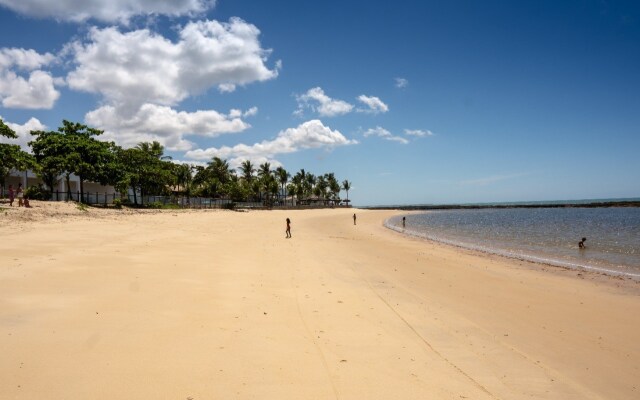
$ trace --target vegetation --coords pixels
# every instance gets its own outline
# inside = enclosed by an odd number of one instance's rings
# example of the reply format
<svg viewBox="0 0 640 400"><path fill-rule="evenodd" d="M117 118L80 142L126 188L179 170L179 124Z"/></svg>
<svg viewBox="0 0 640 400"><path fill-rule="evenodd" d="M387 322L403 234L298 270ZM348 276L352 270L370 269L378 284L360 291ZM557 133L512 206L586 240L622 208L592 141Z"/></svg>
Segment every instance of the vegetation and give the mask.
<svg viewBox="0 0 640 400"><path fill-rule="evenodd" d="M0 143L0 186L4 187L5 185L6 178L12 169L21 170L34 169L36 165L34 158L29 153L22 151L18 145ZM12 139L17 138L17 134L0 119L0 137L4 137Z"/></svg>
<svg viewBox="0 0 640 400"><path fill-rule="evenodd" d="M351 185L347 180L340 184L332 172L316 176L302 169L293 176L281 166L274 168L267 162L256 166L249 160L243 161L237 170L232 169L227 160L215 157L204 166L174 163L164 152L164 147L158 142L142 142L132 148L124 149L112 143L97 139L103 132L85 125L64 120L61 127L54 131L32 131L33 140L29 142L33 155L22 151L18 145L0 144L0 179L2 184L11 169L35 171L49 189L56 187L61 177L67 181L66 186L70 196L70 174L76 175L80 182L80 202L84 202L84 182L93 182L113 186L121 193L133 193L133 206L158 207L167 208L164 204L144 204L144 199L150 196L190 196L232 200L225 207L234 208L236 202L258 202L267 206L292 204L294 197L299 201L333 202L340 201L340 192L343 188L348 194ZM18 136L0 120L0 135L10 138ZM47 197L47 191L41 188L31 189L36 197ZM128 203L128 199L114 201L116 208Z"/></svg>

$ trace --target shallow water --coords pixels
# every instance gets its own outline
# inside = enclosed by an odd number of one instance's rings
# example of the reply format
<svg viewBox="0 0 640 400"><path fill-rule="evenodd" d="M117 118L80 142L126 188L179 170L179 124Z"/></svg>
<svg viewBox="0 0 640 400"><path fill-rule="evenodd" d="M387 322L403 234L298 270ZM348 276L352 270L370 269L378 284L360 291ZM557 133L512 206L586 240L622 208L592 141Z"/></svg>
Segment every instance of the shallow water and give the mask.
<svg viewBox="0 0 640 400"><path fill-rule="evenodd" d="M402 216L394 217L385 222L388 227L408 234L459 246L507 256L571 268L593 270L640 279L640 207L586 208L531 208L452 210L438 210L406 215L406 228L402 228ZM579 249L578 242L583 237L587 238L585 249Z"/></svg>

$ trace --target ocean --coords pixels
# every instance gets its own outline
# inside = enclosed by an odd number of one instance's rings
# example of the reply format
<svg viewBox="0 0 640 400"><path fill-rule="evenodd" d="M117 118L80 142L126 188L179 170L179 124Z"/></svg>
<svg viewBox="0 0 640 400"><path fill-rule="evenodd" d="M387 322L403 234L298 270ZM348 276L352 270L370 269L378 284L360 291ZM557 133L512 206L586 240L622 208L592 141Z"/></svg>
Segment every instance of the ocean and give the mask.
<svg viewBox="0 0 640 400"><path fill-rule="evenodd" d="M389 228L410 235L475 250L557 266L624 276L640 280L640 207L613 207L591 208L570 207L566 208L523 208L436 210L406 215L406 227L402 228L402 215L391 218L384 223ZM584 249L579 248L578 243L583 237L587 238Z"/></svg>

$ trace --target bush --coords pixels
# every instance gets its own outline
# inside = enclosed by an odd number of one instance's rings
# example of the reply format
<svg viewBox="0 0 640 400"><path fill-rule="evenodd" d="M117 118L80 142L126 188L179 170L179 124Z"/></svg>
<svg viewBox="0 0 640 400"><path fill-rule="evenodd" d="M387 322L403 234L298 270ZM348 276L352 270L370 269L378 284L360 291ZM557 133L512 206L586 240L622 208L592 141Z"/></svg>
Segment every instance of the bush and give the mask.
<svg viewBox="0 0 640 400"><path fill-rule="evenodd" d="M120 209L122 208L123 202L121 199L114 199L113 204L115 208Z"/></svg>
<svg viewBox="0 0 640 400"><path fill-rule="evenodd" d="M31 186L25 190L24 195L26 198L34 200L51 200L51 192L45 189L41 186Z"/></svg>
<svg viewBox="0 0 640 400"><path fill-rule="evenodd" d="M228 202L230 203L225 203L221 205L221 208L224 209L231 210L235 209L235 203L233 202Z"/></svg>
<svg viewBox="0 0 640 400"><path fill-rule="evenodd" d="M157 209L161 209L164 208L164 204L161 202L154 202L149 204L148 203L147 208Z"/></svg>

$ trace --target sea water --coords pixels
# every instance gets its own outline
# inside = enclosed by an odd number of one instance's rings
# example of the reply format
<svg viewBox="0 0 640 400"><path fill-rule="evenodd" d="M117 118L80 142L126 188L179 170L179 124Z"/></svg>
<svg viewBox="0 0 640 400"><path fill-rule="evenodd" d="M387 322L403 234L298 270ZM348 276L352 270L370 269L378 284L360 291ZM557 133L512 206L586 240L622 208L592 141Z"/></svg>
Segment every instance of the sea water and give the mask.
<svg viewBox="0 0 640 400"><path fill-rule="evenodd" d="M402 215L391 218L385 222L386 227L411 235L471 249L558 266L587 270L640 279L640 207L618 207L596 208L567 207L563 208L517 208L442 210L427 211L423 213L406 215L406 227L402 227ZM584 249L579 248L578 243L583 237L587 238Z"/></svg>

